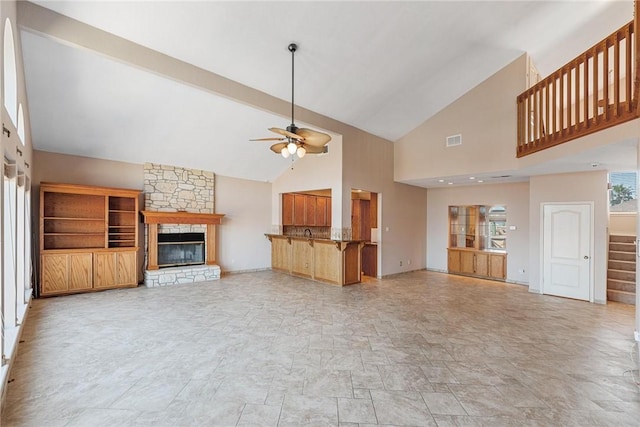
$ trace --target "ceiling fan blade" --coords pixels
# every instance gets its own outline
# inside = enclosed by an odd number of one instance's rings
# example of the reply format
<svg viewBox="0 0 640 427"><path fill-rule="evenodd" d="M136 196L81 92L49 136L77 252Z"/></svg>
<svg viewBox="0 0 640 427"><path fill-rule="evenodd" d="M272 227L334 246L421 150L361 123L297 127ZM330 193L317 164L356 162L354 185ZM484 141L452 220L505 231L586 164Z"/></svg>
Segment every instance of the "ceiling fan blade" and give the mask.
<svg viewBox="0 0 640 427"><path fill-rule="evenodd" d="M300 141L304 141L304 137L301 136L288 131L280 128L278 128L273 127L268 129L271 131L280 134L286 137Z"/></svg>
<svg viewBox="0 0 640 427"><path fill-rule="evenodd" d="M308 145L317 147L321 147L328 143L331 139L331 136L325 133L305 128L301 128L296 131L296 134L304 139L305 145Z"/></svg>
<svg viewBox="0 0 640 427"><path fill-rule="evenodd" d="M328 152L327 148L329 147L323 145L323 146L318 147L318 146L309 145L305 143L304 146L305 150L307 154L320 154Z"/></svg>
<svg viewBox="0 0 640 427"><path fill-rule="evenodd" d="M284 142L280 143L277 143L272 145L270 148L273 152L277 154L281 154L282 149L286 147L288 143Z"/></svg>
<svg viewBox="0 0 640 427"><path fill-rule="evenodd" d="M260 138L256 139L251 139L248 141L283 141L287 139L285 138Z"/></svg>

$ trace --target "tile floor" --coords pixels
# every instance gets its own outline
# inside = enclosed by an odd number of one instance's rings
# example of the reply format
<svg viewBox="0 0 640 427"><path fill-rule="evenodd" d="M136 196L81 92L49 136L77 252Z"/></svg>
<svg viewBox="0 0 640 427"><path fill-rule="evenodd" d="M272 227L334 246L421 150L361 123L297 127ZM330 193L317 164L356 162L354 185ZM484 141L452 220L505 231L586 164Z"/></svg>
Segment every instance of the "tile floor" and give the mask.
<svg viewBox="0 0 640 427"><path fill-rule="evenodd" d="M402 425L429 426L640 426L640 393L636 352L632 346L634 307L613 303L606 306L528 293L526 287L421 271L343 288L333 287L268 271L226 276L219 281L151 289L137 288L38 300L33 302L8 391L1 426L295 426L302 425L335 426Z"/></svg>

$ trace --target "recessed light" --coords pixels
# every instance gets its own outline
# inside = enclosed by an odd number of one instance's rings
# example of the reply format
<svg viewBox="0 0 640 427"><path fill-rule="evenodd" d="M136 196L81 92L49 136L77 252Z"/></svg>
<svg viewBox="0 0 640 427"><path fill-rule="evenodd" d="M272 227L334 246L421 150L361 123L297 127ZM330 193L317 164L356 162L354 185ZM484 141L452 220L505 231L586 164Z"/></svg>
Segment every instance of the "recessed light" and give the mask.
<svg viewBox="0 0 640 427"><path fill-rule="evenodd" d="M452 185L454 183L452 182L448 182L448 185Z"/></svg>
<svg viewBox="0 0 640 427"><path fill-rule="evenodd" d="M443 179L439 179L438 181L439 183L443 183L445 181Z"/></svg>
<svg viewBox="0 0 640 427"><path fill-rule="evenodd" d="M469 178L470 180L474 180L477 179L473 176L470 176Z"/></svg>
<svg viewBox="0 0 640 427"><path fill-rule="evenodd" d="M483 183L485 181L481 180L476 181L479 183Z"/></svg>

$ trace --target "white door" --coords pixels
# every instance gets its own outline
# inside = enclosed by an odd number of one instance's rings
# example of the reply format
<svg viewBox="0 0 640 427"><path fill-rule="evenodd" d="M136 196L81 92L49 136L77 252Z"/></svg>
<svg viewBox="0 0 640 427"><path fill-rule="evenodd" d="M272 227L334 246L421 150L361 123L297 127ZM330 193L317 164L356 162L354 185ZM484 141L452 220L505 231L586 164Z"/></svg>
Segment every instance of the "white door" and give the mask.
<svg viewBox="0 0 640 427"><path fill-rule="evenodd" d="M542 287L543 293L553 295L589 301L591 300L591 263L593 227L592 222L592 206L588 204L544 204L543 209L543 283Z"/></svg>

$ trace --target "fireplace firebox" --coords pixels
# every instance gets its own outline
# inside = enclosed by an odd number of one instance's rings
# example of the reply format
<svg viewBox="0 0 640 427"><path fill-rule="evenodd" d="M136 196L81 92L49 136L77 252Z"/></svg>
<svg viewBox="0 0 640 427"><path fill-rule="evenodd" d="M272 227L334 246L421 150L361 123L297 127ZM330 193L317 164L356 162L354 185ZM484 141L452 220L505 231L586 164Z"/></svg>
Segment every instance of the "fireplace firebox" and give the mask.
<svg viewBox="0 0 640 427"><path fill-rule="evenodd" d="M205 264L205 233L158 233L158 267L162 268L169 267L196 265Z"/></svg>

